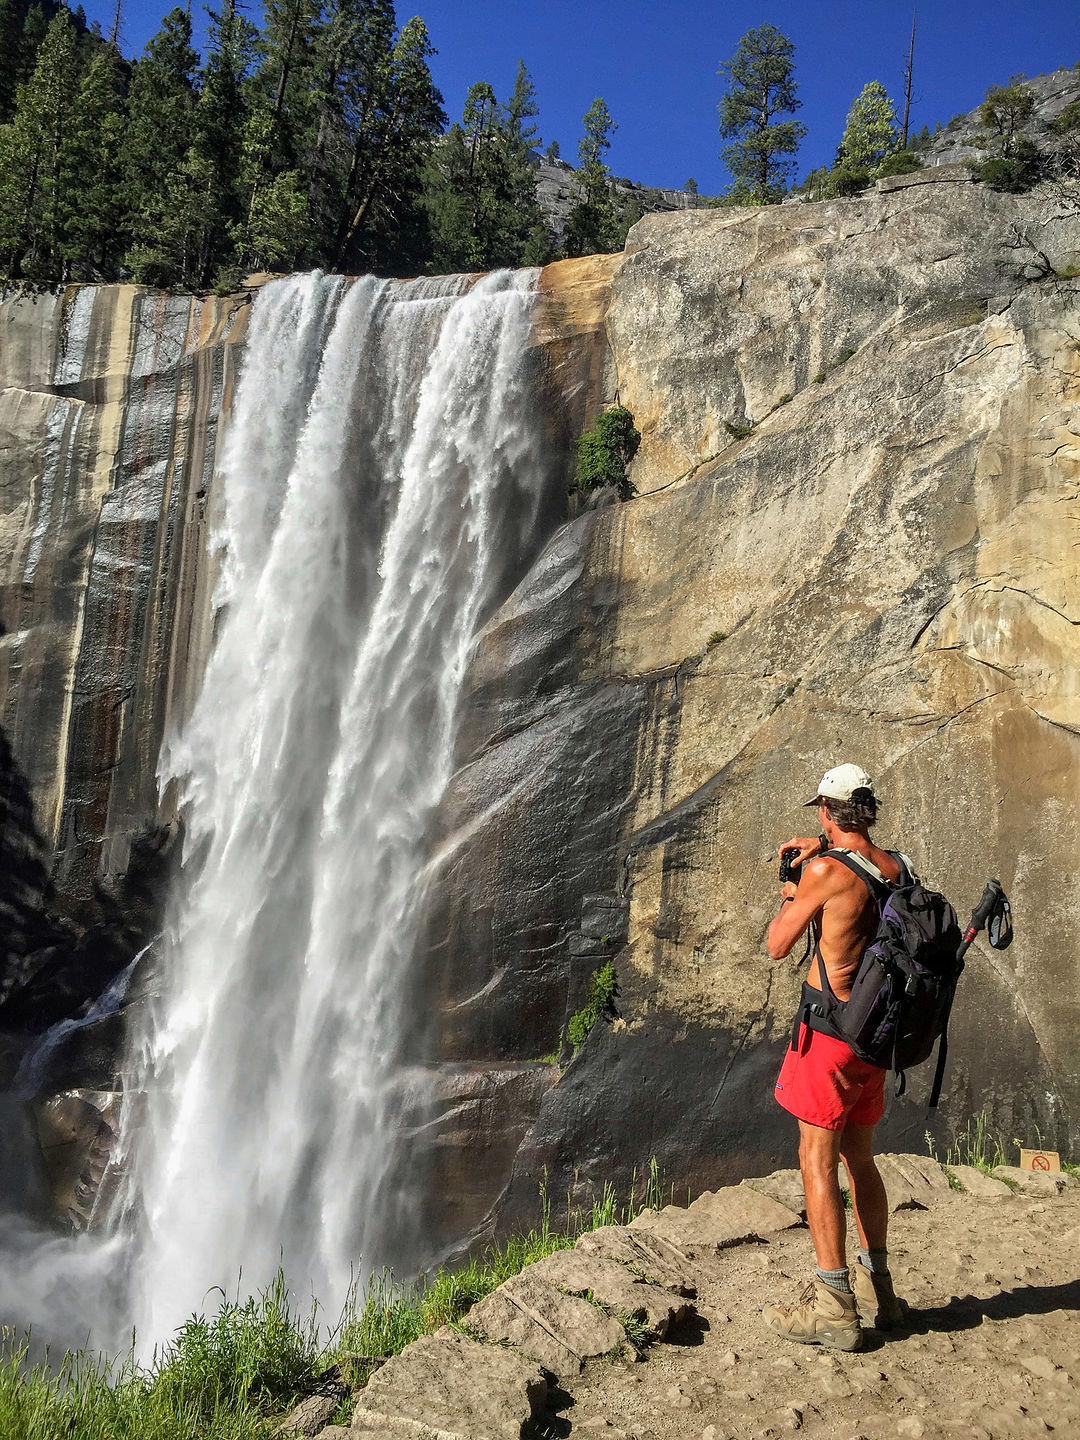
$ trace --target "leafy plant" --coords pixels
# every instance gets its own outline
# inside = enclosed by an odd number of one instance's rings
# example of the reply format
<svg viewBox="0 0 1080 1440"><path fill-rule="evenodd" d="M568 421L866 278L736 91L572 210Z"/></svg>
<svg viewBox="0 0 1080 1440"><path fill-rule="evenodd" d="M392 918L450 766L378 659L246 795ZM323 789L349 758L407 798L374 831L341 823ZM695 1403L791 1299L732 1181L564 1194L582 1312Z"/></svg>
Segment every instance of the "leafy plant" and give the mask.
<svg viewBox="0 0 1080 1440"><path fill-rule="evenodd" d="M577 441L577 466L574 484L580 492L589 493L603 486L614 486L623 500L631 498L634 492L628 473L629 467L639 447L641 436L634 424L634 417L626 407L616 406L601 413L590 428Z"/></svg>
<svg viewBox="0 0 1080 1440"><path fill-rule="evenodd" d="M753 427L753 422L741 422L730 420L724 422L724 427L733 438L738 440L746 438L751 434Z"/></svg>
<svg viewBox="0 0 1080 1440"><path fill-rule="evenodd" d="M617 1317L626 1332L627 1340L637 1355L642 1355L647 1348L649 1341L648 1322L639 1312L621 1314Z"/></svg>
<svg viewBox="0 0 1080 1440"><path fill-rule="evenodd" d="M710 649L726 640L727 636L727 632L722 630L715 630L709 635L706 647Z"/></svg>
<svg viewBox="0 0 1080 1440"><path fill-rule="evenodd" d="M924 168L923 163L914 149L910 148L906 150L897 150L885 156L875 168L873 172L873 178L878 179L912 173Z"/></svg>
<svg viewBox="0 0 1080 1440"><path fill-rule="evenodd" d="M567 1027L567 1038L575 1055L584 1043L602 1013L610 1003L616 988L614 962L609 959L594 972L590 981L590 993L588 1003L570 1018Z"/></svg>

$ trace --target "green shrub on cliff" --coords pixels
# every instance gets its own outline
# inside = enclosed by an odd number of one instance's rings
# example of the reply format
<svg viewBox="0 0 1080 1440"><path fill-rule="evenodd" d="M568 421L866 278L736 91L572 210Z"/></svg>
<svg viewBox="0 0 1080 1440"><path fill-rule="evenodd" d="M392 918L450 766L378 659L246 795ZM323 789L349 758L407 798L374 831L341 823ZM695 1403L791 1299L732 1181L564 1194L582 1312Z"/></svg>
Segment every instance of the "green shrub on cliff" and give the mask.
<svg viewBox="0 0 1080 1440"><path fill-rule="evenodd" d="M614 486L622 499L629 499L634 493L627 472L640 443L640 433L635 427L633 414L625 407L617 406L600 414L592 425L577 441L577 465L574 484L582 493L589 493L603 486Z"/></svg>
<svg viewBox="0 0 1080 1440"><path fill-rule="evenodd" d="M571 1017L567 1026L567 1038L575 1056L615 994L616 980L613 960L609 959L595 971L590 980L589 998L585 1006Z"/></svg>
<svg viewBox="0 0 1080 1440"><path fill-rule="evenodd" d="M977 177L992 188L1016 194L1032 187L1041 178L1042 158L1037 148L1024 131L1035 110L1035 94L1019 77L1014 77L1008 86L991 86L980 109L980 118L987 131L977 138L986 152L986 158L973 166Z"/></svg>

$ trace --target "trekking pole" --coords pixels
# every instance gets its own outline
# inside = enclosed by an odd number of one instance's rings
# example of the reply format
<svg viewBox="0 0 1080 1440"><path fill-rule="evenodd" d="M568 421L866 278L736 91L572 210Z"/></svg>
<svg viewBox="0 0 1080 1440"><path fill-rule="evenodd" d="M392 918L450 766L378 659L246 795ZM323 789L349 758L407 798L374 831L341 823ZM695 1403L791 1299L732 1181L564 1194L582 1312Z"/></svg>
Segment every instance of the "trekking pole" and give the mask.
<svg viewBox="0 0 1080 1440"><path fill-rule="evenodd" d="M1013 939L1010 904L999 881L993 877L987 882L980 900L973 910L970 924L964 933L956 955L956 978L963 968L965 955L976 937L984 927L989 927L989 940L993 949L1006 949ZM936 1108L940 1095L948 1050L947 1028L952 1004L951 994L943 1016L938 1052L938 1059L929 1101L929 1108Z"/></svg>
<svg viewBox="0 0 1080 1440"><path fill-rule="evenodd" d="M990 932L989 936L992 947L996 949L1006 949L1013 939L1010 904L999 881L992 878L987 883L980 899L973 911L970 924L964 934L957 952L957 961L961 962L977 935L989 922Z"/></svg>

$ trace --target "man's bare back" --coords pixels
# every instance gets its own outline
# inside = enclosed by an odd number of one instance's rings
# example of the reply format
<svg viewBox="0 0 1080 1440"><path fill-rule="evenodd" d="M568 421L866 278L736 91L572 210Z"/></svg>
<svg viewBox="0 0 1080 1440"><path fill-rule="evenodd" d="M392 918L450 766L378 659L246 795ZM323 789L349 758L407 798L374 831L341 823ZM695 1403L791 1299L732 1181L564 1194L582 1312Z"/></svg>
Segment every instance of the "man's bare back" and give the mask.
<svg viewBox="0 0 1080 1440"><path fill-rule="evenodd" d="M773 959L785 958L810 924L816 921L820 929L819 951L827 967L829 983L838 1000L847 1000L863 952L878 926L878 910L866 883L838 860L827 857L809 859L789 902L783 905L768 933L768 952ZM831 843L837 848L844 848L866 857L890 882L898 879L902 868L893 855L856 833L840 832ZM816 989L822 989L818 958L814 956L807 982Z"/></svg>

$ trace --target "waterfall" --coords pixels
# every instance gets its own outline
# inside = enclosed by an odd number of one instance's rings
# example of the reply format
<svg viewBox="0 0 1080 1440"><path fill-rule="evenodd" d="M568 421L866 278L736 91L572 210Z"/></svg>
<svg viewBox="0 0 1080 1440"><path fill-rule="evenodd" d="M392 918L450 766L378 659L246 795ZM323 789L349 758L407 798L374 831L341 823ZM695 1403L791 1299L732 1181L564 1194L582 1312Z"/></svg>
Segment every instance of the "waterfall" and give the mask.
<svg viewBox="0 0 1080 1440"><path fill-rule="evenodd" d="M219 565L215 644L193 713L163 750L158 780L177 784L186 824L184 878L167 927L164 966L155 1004L137 1049L144 1097L129 1142L138 1228L133 1319L144 1351L208 1303L212 1287L258 1289L282 1263L290 1283L334 1311L353 1278L408 1250L419 1170L399 1153L405 1106L415 1107L400 1037L425 1003L409 986L428 824L452 771L456 708L471 646L484 619L536 550L550 494L550 472L526 361L536 272L412 283L306 275L270 282L254 301L245 359L219 467L213 545Z"/></svg>

